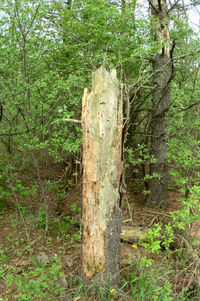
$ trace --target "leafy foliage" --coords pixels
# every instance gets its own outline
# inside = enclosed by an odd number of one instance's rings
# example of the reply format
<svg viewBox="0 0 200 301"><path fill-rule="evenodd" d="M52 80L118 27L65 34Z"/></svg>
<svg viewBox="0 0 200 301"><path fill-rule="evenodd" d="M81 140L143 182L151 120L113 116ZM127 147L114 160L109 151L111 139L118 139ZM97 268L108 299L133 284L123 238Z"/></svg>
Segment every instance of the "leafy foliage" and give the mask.
<svg viewBox="0 0 200 301"><path fill-rule="evenodd" d="M18 276L20 275L15 276L11 274L6 276L6 284L8 288L12 285L13 281L15 281L17 288L17 292L14 297L18 300L29 300L33 298L40 298L40 300L56 300L61 295L64 290L62 283L58 281L65 275L60 271L62 267L58 264L54 264L49 267L38 267L29 271L28 273L24 272L22 277Z"/></svg>

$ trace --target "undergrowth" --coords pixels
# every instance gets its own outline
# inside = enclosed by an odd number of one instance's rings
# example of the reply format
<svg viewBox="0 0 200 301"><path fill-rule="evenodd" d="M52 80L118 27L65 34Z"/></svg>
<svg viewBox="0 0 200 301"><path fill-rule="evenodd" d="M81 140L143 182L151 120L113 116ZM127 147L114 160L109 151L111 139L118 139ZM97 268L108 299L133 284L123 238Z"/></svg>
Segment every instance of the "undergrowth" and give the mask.
<svg viewBox="0 0 200 301"><path fill-rule="evenodd" d="M200 190L198 184L191 187L187 200L183 197L181 208L170 213L167 222L161 223L155 223L144 239L132 246L140 251L140 256L135 257L133 261L127 260L128 271L124 274L122 269L122 279L117 287L97 288L97 284L86 285L82 280L79 273L80 257L80 210L79 201L69 203L67 215L54 212L49 212L49 235L45 237L46 217L45 205L41 199L40 188L35 181L31 179L33 184L31 188L26 181L18 177L17 168L9 167L4 161L0 160L1 175L0 180L0 209L2 213L0 220L0 225L5 233L5 238L0 245L0 301L9 301L11 297L19 301L28 300L44 301L48 300L73 301L84 300L88 301L101 300L106 300L110 301L119 300L169 301L200 300L200 264L199 241L196 237L195 225L200 219L200 211L199 200ZM48 187L44 186L47 193L55 198L55 204L60 197L59 186L55 185L55 181L48 181ZM30 206L26 206L26 199L37 205L37 209L31 210ZM89 296L95 290L96 294L94 298ZM66 192L62 191L62 199ZM56 251L57 255L52 258Z"/></svg>

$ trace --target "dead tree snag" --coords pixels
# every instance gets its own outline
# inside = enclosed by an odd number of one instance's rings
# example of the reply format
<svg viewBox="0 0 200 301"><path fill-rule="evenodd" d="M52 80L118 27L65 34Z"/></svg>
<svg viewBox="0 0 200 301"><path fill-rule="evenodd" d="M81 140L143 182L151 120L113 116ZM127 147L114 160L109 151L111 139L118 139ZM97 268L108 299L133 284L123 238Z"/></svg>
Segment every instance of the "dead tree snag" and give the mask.
<svg viewBox="0 0 200 301"><path fill-rule="evenodd" d="M120 264L120 242L121 222L120 195L120 184L122 172L122 130L123 126L122 105L122 100L120 94L119 83L116 76L116 69L109 72L102 67L93 73L92 82L92 90L85 89L82 102L82 117L83 141L83 154L82 165L83 167L82 186L82 271L86 280L93 280L101 285L105 285L108 281L112 284L119 280Z"/></svg>

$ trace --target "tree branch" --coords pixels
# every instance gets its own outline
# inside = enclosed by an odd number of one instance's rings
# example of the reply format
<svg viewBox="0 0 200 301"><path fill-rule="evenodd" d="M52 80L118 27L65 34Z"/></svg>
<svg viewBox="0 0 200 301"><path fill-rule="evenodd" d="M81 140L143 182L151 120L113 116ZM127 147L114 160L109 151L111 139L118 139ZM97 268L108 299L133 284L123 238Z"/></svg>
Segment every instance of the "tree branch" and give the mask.
<svg viewBox="0 0 200 301"><path fill-rule="evenodd" d="M1 103L0 108L0 122L2 120L3 114L3 105Z"/></svg>
<svg viewBox="0 0 200 301"><path fill-rule="evenodd" d="M27 133L31 131L24 131L26 132L14 133L6 133L0 134L0 138L2 136L11 136L22 135Z"/></svg>
<svg viewBox="0 0 200 301"><path fill-rule="evenodd" d="M200 104L200 101L198 101L184 108L179 110L179 112L181 112L186 111L199 104Z"/></svg>
<svg viewBox="0 0 200 301"><path fill-rule="evenodd" d="M184 55L178 56L173 58L172 61L173 61L183 58L190 56L197 55L195 54L200 53L200 50L196 50L198 51L195 51L195 53L189 53Z"/></svg>
<svg viewBox="0 0 200 301"><path fill-rule="evenodd" d="M177 0L169 9L167 12L167 14L172 10L173 10L176 5L180 0Z"/></svg>
<svg viewBox="0 0 200 301"><path fill-rule="evenodd" d="M81 123L81 120L71 119L65 119L66 122Z"/></svg>
<svg viewBox="0 0 200 301"><path fill-rule="evenodd" d="M160 13L158 11L151 2L150 0L148 1L150 5L157 14Z"/></svg>

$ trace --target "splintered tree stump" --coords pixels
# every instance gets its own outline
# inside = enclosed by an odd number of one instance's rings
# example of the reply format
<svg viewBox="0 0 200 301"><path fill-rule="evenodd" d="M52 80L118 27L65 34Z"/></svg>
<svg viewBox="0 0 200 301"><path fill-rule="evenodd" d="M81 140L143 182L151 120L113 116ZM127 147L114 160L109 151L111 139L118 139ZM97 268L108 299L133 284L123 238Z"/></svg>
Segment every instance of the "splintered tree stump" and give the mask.
<svg viewBox="0 0 200 301"><path fill-rule="evenodd" d="M82 165L83 169L82 182L82 271L85 279L89 281L93 280L101 286L106 284L117 283L120 276L120 243L121 221L120 196L120 189L122 174L122 132L123 124L122 101L119 84L116 74L116 69L109 72L101 66L92 76L92 90L85 89L82 101L82 120L81 120L83 132L83 152Z"/></svg>

